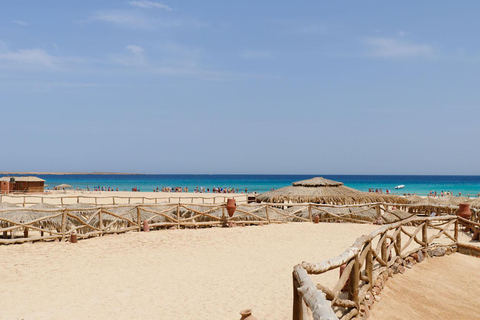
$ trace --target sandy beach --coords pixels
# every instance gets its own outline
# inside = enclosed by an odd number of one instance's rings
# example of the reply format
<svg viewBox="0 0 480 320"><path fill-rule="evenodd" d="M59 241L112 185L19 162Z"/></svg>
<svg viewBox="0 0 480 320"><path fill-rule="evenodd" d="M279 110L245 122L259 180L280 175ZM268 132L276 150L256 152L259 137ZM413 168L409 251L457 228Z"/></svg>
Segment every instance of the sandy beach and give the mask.
<svg viewBox="0 0 480 320"><path fill-rule="evenodd" d="M61 318L84 319L104 319L108 318L125 319L139 318L148 319L239 319L238 311L247 308L253 308L255 317L265 320L291 319L292 305L292 280L291 275L294 265L303 261L321 261L338 255L351 245L358 236L371 232L378 226L355 224L328 224L291 223L258 227L249 227L170 230L141 233L134 232L90 239L73 244L67 243L40 243L4 246L0 246L0 256L5 257L0 264L0 276L5 289L0 292L0 319L57 319ZM335 272L329 274L331 283L335 282L338 276Z"/></svg>
<svg viewBox="0 0 480 320"><path fill-rule="evenodd" d="M375 304L370 319L374 320L393 319L391 320L416 319L480 319L478 311L480 304L477 298L480 294L480 279L477 271L480 264L480 259L458 253L453 255L432 259L428 259L408 270L403 275L394 277L388 281L381 295L381 301Z"/></svg>

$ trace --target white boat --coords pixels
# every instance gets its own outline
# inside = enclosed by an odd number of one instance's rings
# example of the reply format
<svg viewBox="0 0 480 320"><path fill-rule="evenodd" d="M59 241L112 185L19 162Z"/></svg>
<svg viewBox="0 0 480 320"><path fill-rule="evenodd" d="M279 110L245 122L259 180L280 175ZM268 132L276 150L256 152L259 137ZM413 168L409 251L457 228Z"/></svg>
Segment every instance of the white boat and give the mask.
<svg viewBox="0 0 480 320"><path fill-rule="evenodd" d="M405 188L405 185L399 185L394 188L396 189L401 189Z"/></svg>

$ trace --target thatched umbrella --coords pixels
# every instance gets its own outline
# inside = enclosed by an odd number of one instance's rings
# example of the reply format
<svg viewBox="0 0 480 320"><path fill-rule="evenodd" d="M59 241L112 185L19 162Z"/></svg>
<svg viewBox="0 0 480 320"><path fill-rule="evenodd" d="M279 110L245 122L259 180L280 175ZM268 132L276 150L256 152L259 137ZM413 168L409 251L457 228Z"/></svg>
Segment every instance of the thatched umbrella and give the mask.
<svg viewBox="0 0 480 320"><path fill-rule="evenodd" d="M400 203L405 203L406 201L403 197L364 192L344 186L343 183L326 179L322 177L316 177L311 179L295 182L290 186L261 194L256 197L257 202L264 202L281 203L288 202L301 203L306 202L330 204L335 204L339 205L365 203L379 202Z"/></svg>
<svg viewBox="0 0 480 320"><path fill-rule="evenodd" d="M54 189L58 190L69 189L73 188L73 186L66 184L62 184L55 186Z"/></svg>

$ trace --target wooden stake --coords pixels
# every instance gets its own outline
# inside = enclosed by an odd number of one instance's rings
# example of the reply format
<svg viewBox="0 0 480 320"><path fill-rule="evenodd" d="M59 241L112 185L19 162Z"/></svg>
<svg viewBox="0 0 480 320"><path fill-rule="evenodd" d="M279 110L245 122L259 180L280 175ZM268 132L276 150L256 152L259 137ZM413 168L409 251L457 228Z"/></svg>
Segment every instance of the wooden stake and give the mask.
<svg viewBox="0 0 480 320"><path fill-rule="evenodd" d="M180 203L178 203L177 208L177 225L180 230Z"/></svg>
<svg viewBox="0 0 480 320"><path fill-rule="evenodd" d="M141 215L140 208L141 207L137 206L137 218L138 230L140 233L141 229Z"/></svg>
<svg viewBox="0 0 480 320"><path fill-rule="evenodd" d="M459 228L458 217L455 222L454 231L454 237L456 241L457 243L458 241L458 226Z"/></svg>
<svg viewBox="0 0 480 320"><path fill-rule="evenodd" d="M293 284L293 315L292 319L295 320L303 320L303 308L302 299L298 292L299 284L295 276L295 271L292 272Z"/></svg>
<svg viewBox="0 0 480 320"><path fill-rule="evenodd" d="M427 219L424 223L422 230L422 242L424 243L424 247L427 248L428 248L428 221Z"/></svg>
<svg viewBox="0 0 480 320"><path fill-rule="evenodd" d="M349 284L348 299L354 301L357 307L358 310L359 306L359 287L360 275L359 260L358 255L354 257L355 261L354 265L350 274Z"/></svg>
<svg viewBox="0 0 480 320"><path fill-rule="evenodd" d="M63 242L65 240L66 232L66 227L67 215L67 211L65 207L63 210L61 226L61 232L62 236L61 241Z"/></svg>

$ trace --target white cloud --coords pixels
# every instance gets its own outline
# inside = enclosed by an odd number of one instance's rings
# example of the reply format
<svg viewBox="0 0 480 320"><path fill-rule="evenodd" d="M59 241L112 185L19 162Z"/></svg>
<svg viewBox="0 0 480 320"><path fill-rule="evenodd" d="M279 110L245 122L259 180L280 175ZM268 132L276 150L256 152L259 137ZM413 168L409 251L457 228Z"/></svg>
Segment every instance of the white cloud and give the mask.
<svg viewBox="0 0 480 320"><path fill-rule="evenodd" d="M25 22L21 20L15 20L11 22L20 26L27 26L29 25Z"/></svg>
<svg viewBox="0 0 480 320"><path fill-rule="evenodd" d="M22 49L15 51L8 51L0 52L0 62L3 61L24 65L35 66L51 67L55 67L56 62L57 58L51 55L42 49Z"/></svg>
<svg viewBox="0 0 480 320"><path fill-rule="evenodd" d="M138 55L142 55L144 51L145 50L141 47L136 45L128 45L126 48L134 54Z"/></svg>
<svg viewBox="0 0 480 320"><path fill-rule="evenodd" d="M142 29L151 29L174 28L202 28L207 26L207 24L201 21L190 19L165 18L159 19L155 19L147 15L142 12L136 11L100 11L93 14L89 19L91 21L99 21L114 24L119 26Z"/></svg>
<svg viewBox="0 0 480 320"><path fill-rule="evenodd" d="M144 54L144 50L141 46L135 45L127 45L126 48L129 52L128 54L118 55L112 57L111 60L113 63L121 65L130 67L137 66L147 66L148 64L147 60Z"/></svg>
<svg viewBox="0 0 480 320"><path fill-rule="evenodd" d="M138 0L136 1L130 1L129 3L130 5L142 8L154 8L161 9L169 11L172 11L172 8L167 5L157 2L145 0Z"/></svg>
<svg viewBox="0 0 480 320"><path fill-rule="evenodd" d="M391 58L402 58L425 57L432 57L435 51L433 47L425 44L418 44L387 38L370 38L365 40L365 44L368 46L368 50L367 54L372 57Z"/></svg>
<svg viewBox="0 0 480 320"><path fill-rule="evenodd" d="M269 58L272 56L271 52L262 50L244 50L240 55L240 57L247 60L264 59Z"/></svg>
<svg viewBox="0 0 480 320"><path fill-rule="evenodd" d="M119 25L123 25L140 28L146 28L151 27L151 22L145 17L136 13L120 11L113 11L109 12L97 12L90 18L95 21L101 21L115 24Z"/></svg>
<svg viewBox="0 0 480 320"><path fill-rule="evenodd" d="M404 37L408 34L404 31L399 31L398 30L397 35L401 37Z"/></svg>

